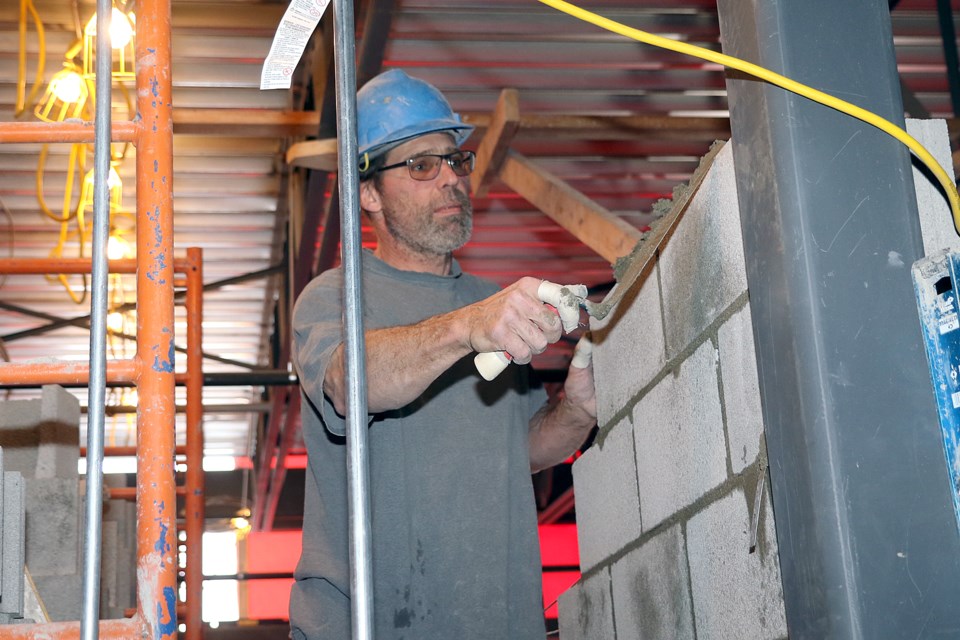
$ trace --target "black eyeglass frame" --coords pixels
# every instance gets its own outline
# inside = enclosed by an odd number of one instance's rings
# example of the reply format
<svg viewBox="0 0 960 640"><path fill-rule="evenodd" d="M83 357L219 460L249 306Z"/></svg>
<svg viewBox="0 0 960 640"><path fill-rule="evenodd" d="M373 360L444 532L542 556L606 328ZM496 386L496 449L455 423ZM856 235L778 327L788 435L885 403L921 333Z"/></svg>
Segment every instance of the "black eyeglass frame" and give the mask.
<svg viewBox="0 0 960 640"><path fill-rule="evenodd" d="M401 162L381 167L375 170L375 173L407 166L410 177L415 180L422 181L427 181L434 180L439 174L442 167L442 162L446 162L457 176L462 177L469 176L473 171L475 167L476 155L472 150L458 150L445 154L418 154ZM414 175L413 164L422 159L430 157L440 159L436 166L436 173L429 177L418 177ZM459 166L464 169L464 173L460 173L452 161L457 156L463 157Z"/></svg>

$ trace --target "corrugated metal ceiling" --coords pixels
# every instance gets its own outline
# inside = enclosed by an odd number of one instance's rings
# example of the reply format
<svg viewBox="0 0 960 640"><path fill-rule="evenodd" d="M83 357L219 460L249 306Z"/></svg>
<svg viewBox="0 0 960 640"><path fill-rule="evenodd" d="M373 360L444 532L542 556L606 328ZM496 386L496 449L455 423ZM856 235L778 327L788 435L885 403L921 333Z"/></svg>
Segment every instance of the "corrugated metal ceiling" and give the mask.
<svg viewBox="0 0 960 640"><path fill-rule="evenodd" d="M400 67L441 87L457 110L481 126L466 146L476 147L503 88L517 88L523 123L511 146L587 197L639 229L649 221L653 203L686 179L714 139L728 137L724 74L718 66L627 40L574 19L533 1L396 0L388 38L382 43L383 67ZM301 211L303 175L290 184L284 154L290 145L318 127L318 116L293 113L312 101L309 63L303 65L294 91L259 91L259 70L286 4L254 1L204 2L177 0L173 3L175 241L178 248L203 247L207 284L282 265L288 246L289 211ZM487 196L477 199L475 239L458 254L466 269L506 284L525 274L564 282L581 282L600 289L612 281L611 265L496 179ZM234 372L273 367L271 349L276 301L285 284L277 275L212 289L205 296L205 371ZM0 287L0 299L27 312L0 311L0 335L12 360L58 357L82 361L88 359L87 331L74 326L22 336L54 319L85 316L87 309L70 301L62 286L39 277L9 276ZM934 0L902 0L892 13L899 66L912 115L953 116ZM0 198L11 215L0 219L0 256L45 257L54 248L60 226L39 212L36 182L41 144L0 144ZM708 0L589 1L580 5L627 25L716 50L720 49L715 2ZM251 456L261 413L224 411L206 415L207 452ZM0 121L14 121L18 52L17 2L0 5ZM34 0L45 27L46 78L59 69L62 54L76 37L74 4L66 0ZM69 145L51 145L43 173L43 199L56 212L64 196ZM262 386L210 386L204 392L209 407L247 403L262 406ZM108 444L133 444L127 417L118 415L108 427ZM127 207L135 202L132 149L120 167ZM545 369L563 368L570 349L558 346L536 362ZM40 47L32 29L27 41L27 77L33 78ZM76 13L84 22L93 12L92 2L77 3ZM114 97L117 117L126 117L125 101L119 90ZM361 3L356 17L360 37L367 3ZM116 350L132 354L132 344L116 338ZM124 277L125 300L132 299L133 283ZM8 397L31 397L35 390L14 390ZM846 98L842 87L820 87ZM76 243L68 244L64 255L77 255ZM72 276L70 284L77 293L83 282ZM183 336L182 312L175 331Z"/></svg>

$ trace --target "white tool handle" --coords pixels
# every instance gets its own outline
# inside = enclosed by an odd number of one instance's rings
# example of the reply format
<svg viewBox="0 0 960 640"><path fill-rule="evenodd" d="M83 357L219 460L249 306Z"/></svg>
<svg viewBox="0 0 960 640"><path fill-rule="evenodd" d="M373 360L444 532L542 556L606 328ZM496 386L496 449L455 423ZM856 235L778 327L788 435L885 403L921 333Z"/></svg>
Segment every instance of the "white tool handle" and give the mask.
<svg viewBox="0 0 960 640"><path fill-rule="evenodd" d="M543 302L556 308L558 312L565 333L568 333L579 326L580 304L586 297L588 291L585 285L573 285L563 286L547 281L542 281L538 289L538 298ZM474 359L475 365L478 371L485 380L490 381L495 379L507 366L512 359L504 352L487 352L477 354Z"/></svg>

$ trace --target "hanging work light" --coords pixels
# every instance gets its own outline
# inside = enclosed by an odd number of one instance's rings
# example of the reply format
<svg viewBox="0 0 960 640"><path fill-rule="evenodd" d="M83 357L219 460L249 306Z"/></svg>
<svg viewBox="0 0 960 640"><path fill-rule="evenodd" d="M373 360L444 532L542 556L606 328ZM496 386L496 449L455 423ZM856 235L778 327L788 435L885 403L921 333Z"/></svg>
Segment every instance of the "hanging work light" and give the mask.
<svg viewBox="0 0 960 640"><path fill-rule="evenodd" d="M127 13L123 11L114 4L111 14L110 23L110 38L113 57L111 68L111 74L114 81L135 80L135 44L136 18L134 12ZM97 17L95 13L84 27L83 44L83 78L91 79L95 78L96 62L96 49Z"/></svg>
<svg viewBox="0 0 960 640"><path fill-rule="evenodd" d="M83 110L89 96L88 87L80 72L79 67L68 61L64 61L64 68L55 74L48 84L46 90L34 109L36 117L47 122L59 122L69 118L81 118Z"/></svg>

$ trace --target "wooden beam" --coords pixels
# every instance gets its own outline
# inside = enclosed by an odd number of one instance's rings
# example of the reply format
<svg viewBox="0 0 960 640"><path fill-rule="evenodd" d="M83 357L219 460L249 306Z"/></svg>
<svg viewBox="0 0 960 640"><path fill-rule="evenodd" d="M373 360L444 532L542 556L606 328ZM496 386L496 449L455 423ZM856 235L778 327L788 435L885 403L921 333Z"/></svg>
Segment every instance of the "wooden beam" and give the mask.
<svg viewBox="0 0 960 640"><path fill-rule="evenodd" d="M528 159L513 151L509 150L499 176L507 185L571 233L584 244L611 263L630 253L642 235L639 230L574 189L553 175L538 167Z"/></svg>
<svg viewBox="0 0 960 640"><path fill-rule="evenodd" d="M320 140L310 140L297 143L290 146L286 155L286 161L290 165L331 172L338 171L338 158L337 141L334 137Z"/></svg>
<svg viewBox="0 0 960 640"><path fill-rule="evenodd" d="M485 197L488 193L491 176L496 176L500 169L508 151L511 142L519 127L519 92L515 89L503 89L500 95L489 126L477 149L476 167L472 176L472 192L475 197Z"/></svg>

